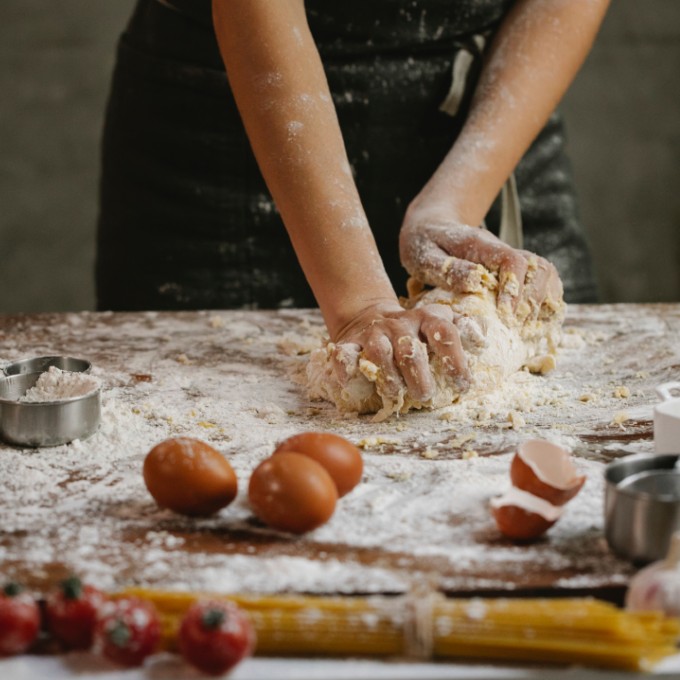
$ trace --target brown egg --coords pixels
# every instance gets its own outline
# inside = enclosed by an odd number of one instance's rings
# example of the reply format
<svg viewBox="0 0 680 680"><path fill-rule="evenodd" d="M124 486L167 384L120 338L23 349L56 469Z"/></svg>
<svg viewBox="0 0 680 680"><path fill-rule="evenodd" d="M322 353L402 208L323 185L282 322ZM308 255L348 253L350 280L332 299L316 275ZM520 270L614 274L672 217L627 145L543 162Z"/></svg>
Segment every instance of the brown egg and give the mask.
<svg viewBox="0 0 680 680"><path fill-rule="evenodd" d="M512 484L516 487L541 498L555 505L564 505L579 492L585 481L585 475L579 475L572 461L568 451L550 442L538 439L532 439L521 443L511 463L510 475Z"/></svg>
<svg viewBox="0 0 680 680"><path fill-rule="evenodd" d="M249 500L254 513L265 523L273 528L294 533L302 533L313 530L327 521L333 513L338 496L336 486L328 472L318 463L307 456L294 452L282 452L262 462L254 471L249 482Z"/></svg>
<svg viewBox="0 0 680 680"><path fill-rule="evenodd" d="M324 467L335 482L339 498L344 496L356 486L361 479L363 471L363 461L359 449L346 439L332 433L312 432L304 432L286 439L277 446L274 455L283 452L295 452L310 457Z"/></svg>
<svg viewBox="0 0 680 680"><path fill-rule="evenodd" d="M491 500L491 509L499 531L508 538L519 541L528 541L536 539L544 533L558 520L562 513L562 508L557 507L542 499L512 486L505 494Z"/></svg>
<svg viewBox="0 0 680 680"><path fill-rule="evenodd" d="M213 514L233 501L237 493L237 478L230 464L219 451L202 441L186 437L179 437L166 440L157 445L148 453L144 462L143 474L147 488L159 505L179 513L194 516L201 516Z"/></svg>

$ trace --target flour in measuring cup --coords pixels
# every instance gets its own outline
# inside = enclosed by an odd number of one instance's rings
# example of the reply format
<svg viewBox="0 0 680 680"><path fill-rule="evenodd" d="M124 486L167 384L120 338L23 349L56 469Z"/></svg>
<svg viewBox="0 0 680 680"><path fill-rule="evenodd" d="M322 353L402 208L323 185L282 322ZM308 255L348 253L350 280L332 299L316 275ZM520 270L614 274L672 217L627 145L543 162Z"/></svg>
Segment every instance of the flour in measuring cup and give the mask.
<svg viewBox="0 0 680 680"><path fill-rule="evenodd" d="M88 374L78 372L64 371L52 365L48 370L42 373L33 387L31 387L19 401L32 403L61 401L84 396L93 392L99 388L99 381Z"/></svg>

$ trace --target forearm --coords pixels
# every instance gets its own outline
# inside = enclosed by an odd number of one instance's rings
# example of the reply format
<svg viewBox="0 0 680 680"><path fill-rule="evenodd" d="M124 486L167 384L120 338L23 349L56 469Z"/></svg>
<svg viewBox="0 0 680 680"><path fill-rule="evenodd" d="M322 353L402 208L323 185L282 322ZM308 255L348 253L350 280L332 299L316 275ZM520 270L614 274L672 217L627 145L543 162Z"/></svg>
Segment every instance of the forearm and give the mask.
<svg viewBox="0 0 680 680"><path fill-rule="evenodd" d="M441 211L443 220L453 217L463 223L473 225L480 224L501 187L551 115L585 59L606 11L610 0L519 0L504 20L489 49L467 120L455 144L416 202Z"/></svg>
<svg viewBox="0 0 680 680"><path fill-rule="evenodd" d="M308 29L302 0L213 0L215 30L232 89L259 166L281 214L302 267L316 297L332 336L336 335L358 312L374 302L397 299L386 275L355 186L321 61Z"/></svg>

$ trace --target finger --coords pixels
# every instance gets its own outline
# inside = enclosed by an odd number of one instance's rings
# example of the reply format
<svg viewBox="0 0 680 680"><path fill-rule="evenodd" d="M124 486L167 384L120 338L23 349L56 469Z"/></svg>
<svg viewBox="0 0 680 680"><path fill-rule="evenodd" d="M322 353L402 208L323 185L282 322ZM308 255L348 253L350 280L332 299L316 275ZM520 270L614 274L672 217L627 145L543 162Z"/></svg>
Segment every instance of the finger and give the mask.
<svg viewBox="0 0 680 680"><path fill-rule="evenodd" d="M533 315L541 318L554 314L556 310L560 309L563 296L563 289L562 282L555 266L547 260L527 251L523 251L527 254L529 265L525 287L525 296L527 300L533 300L536 306Z"/></svg>
<svg viewBox="0 0 680 680"><path fill-rule="evenodd" d="M453 323L435 318L429 318L422 323L421 329L427 340L428 345L436 356L439 357L443 370L453 381L458 391L462 393L469 389L471 380L458 328Z"/></svg>
<svg viewBox="0 0 680 680"><path fill-rule="evenodd" d="M503 257L500 264L499 273L499 285L497 301L498 307L510 311L514 312L523 294L525 280L528 268L528 260L518 251L510 249Z"/></svg>
<svg viewBox="0 0 680 680"><path fill-rule="evenodd" d="M466 316L459 316L454 322L460 336L462 346L465 351L475 354L479 354L488 346L489 342L487 337L488 333L488 323L485 317L476 316L474 318Z"/></svg>
<svg viewBox="0 0 680 680"><path fill-rule="evenodd" d="M546 303L559 305L563 298L563 284L559 274L556 268L552 263L547 262L550 273L550 277L547 286L547 294L544 302Z"/></svg>
<svg viewBox="0 0 680 680"><path fill-rule="evenodd" d="M410 335L405 334L392 339L395 363L401 374L411 396L415 401L425 402L433 397L436 387L434 380L430 371L427 347L422 341Z"/></svg>
<svg viewBox="0 0 680 680"><path fill-rule="evenodd" d="M431 286L437 286L458 293L473 292L481 289L485 270L475 263L464 259L449 255L437 245L431 241L422 241L417 257L409 258L409 264L405 263L410 275Z"/></svg>
<svg viewBox="0 0 680 680"><path fill-rule="evenodd" d="M355 343L339 343L332 346L330 354L331 367L334 375L340 385L344 387L357 373L360 355L360 346Z"/></svg>
<svg viewBox="0 0 680 680"><path fill-rule="evenodd" d="M402 377L395 364L393 348L389 338L382 332L376 330L370 334L363 347L363 357L376 366L377 370L374 379L379 394L389 398L396 399L405 387Z"/></svg>
<svg viewBox="0 0 680 680"><path fill-rule="evenodd" d="M564 312L563 289L563 285L558 273L554 266L550 265L551 269L551 275L547 285L547 293L544 301L539 311L539 319L550 319L557 315Z"/></svg>
<svg viewBox="0 0 680 680"><path fill-rule="evenodd" d="M535 319L538 315L540 308L544 301L547 295L547 287L551 274L546 261L533 255L528 261L528 267L523 296L526 305L522 305L523 309L518 309L518 317L522 320L529 318Z"/></svg>

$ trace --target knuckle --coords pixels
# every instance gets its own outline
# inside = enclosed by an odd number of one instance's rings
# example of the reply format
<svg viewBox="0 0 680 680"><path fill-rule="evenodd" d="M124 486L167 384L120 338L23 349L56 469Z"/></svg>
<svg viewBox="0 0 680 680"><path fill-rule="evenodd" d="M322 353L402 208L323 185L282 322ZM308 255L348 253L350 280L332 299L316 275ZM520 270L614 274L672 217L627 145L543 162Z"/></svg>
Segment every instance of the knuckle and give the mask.
<svg viewBox="0 0 680 680"><path fill-rule="evenodd" d="M364 352L371 357L378 358L381 362L390 359L392 355L392 346L387 337L380 333L371 333L364 344Z"/></svg>
<svg viewBox="0 0 680 680"><path fill-rule="evenodd" d="M441 304L430 304L423 308L423 316L425 317L425 321L429 323L434 323L451 322L454 317L454 312L450 306Z"/></svg>
<svg viewBox="0 0 680 680"><path fill-rule="evenodd" d="M398 338L397 343L397 347L399 360L399 364L408 367L420 363L427 360L427 352L424 343L418 339L408 336L403 336Z"/></svg>

